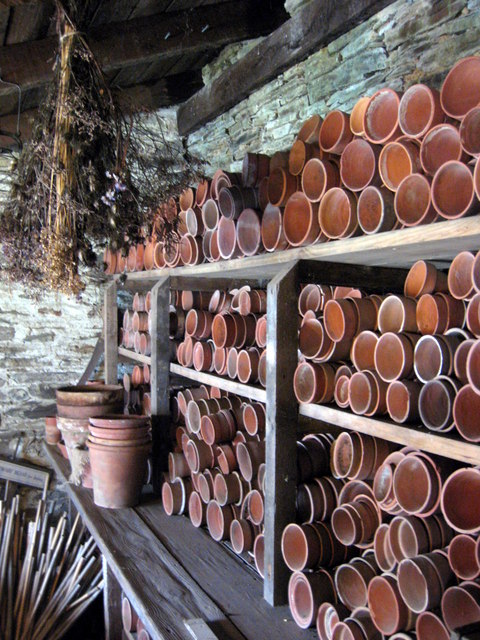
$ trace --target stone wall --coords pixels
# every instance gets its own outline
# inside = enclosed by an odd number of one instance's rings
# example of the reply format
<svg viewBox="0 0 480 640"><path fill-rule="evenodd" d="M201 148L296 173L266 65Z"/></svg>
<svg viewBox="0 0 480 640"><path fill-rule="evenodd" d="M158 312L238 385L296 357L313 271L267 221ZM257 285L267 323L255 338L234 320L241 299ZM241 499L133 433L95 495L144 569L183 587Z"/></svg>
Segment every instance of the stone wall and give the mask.
<svg viewBox="0 0 480 640"><path fill-rule="evenodd" d="M369 95L382 86L388 86L401 91L415 83L423 81L438 88L448 71L459 58L480 52L480 0L399 0L368 20L288 70L230 110L188 137L188 148L195 154L210 160L210 174L218 167L237 171L246 151L261 151L268 154L289 148L302 122L315 112L323 116L330 110L338 108L349 112L359 97ZM292 11L303 3L291 0Z"/></svg>

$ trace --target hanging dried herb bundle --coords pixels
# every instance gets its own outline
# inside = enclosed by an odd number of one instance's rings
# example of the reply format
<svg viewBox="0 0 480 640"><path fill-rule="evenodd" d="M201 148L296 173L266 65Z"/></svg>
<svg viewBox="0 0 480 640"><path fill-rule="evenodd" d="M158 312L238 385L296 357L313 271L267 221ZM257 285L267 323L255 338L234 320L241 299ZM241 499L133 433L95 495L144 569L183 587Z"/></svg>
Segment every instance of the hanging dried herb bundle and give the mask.
<svg viewBox="0 0 480 640"><path fill-rule="evenodd" d="M79 264L93 265L96 259L94 248L107 244L116 249L128 249L129 244L138 242L148 227L160 202L177 193L194 179L198 164L181 149L168 144L157 127L156 139L144 139L143 117L138 114L124 117L118 108L101 70L89 48L81 30L88 25L93 3L70 0L67 5L57 3L57 29L59 44L54 73L54 81L45 104L39 110L40 118L34 129L32 140L25 145L18 161L10 200L0 218L0 240L3 252L1 269L11 280L64 292L77 294L85 287L79 275ZM172 220L161 228L167 243L176 240L176 221Z"/></svg>

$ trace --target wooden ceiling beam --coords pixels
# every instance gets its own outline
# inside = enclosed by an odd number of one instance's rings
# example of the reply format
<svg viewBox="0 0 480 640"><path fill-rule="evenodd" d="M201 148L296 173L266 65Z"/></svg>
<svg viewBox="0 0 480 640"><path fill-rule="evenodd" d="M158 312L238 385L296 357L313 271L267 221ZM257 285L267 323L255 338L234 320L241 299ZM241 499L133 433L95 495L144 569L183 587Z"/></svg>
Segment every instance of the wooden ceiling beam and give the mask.
<svg viewBox="0 0 480 640"><path fill-rule="evenodd" d="M218 48L230 43L270 33L288 17L280 3L275 3L272 10L266 3L253 0L234 0L222 4L221 8L214 5L199 7L193 10L142 17L97 27L88 32L87 39L92 50L104 71L110 71L124 67L158 59L198 53ZM3 79L18 84L24 89L37 87L49 82L53 76L53 67L57 41L56 36L40 40L0 47L0 67ZM8 94L14 90L10 87L0 85L0 96Z"/></svg>
<svg viewBox="0 0 480 640"><path fill-rule="evenodd" d="M177 114L179 134L184 136L194 131L240 102L253 92L318 49L393 2L393 0L350 0L346 3L333 0L318 0L307 5L263 40L236 63L180 106Z"/></svg>

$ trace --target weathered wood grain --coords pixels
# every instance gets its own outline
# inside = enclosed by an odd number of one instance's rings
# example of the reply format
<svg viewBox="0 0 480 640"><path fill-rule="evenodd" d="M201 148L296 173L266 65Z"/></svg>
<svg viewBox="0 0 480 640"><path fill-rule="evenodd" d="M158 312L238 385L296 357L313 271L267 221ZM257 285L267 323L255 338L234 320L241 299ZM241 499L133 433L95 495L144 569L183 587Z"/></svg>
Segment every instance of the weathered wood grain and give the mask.
<svg viewBox="0 0 480 640"><path fill-rule="evenodd" d="M123 629L122 618L122 591L120 586L105 558L106 557L102 557L102 565L104 586L103 590L104 610L105 640L122 640L122 633Z"/></svg>
<svg viewBox="0 0 480 640"><path fill-rule="evenodd" d="M106 384L117 384L118 378L118 324L117 301L117 289L116 282L112 282L106 287L104 297L104 332L105 354L105 380Z"/></svg>

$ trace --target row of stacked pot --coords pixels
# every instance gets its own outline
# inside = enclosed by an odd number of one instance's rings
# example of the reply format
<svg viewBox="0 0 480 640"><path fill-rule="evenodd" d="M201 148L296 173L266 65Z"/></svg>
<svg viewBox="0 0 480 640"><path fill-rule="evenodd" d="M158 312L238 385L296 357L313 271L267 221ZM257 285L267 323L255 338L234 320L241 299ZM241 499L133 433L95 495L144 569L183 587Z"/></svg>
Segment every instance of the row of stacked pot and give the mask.
<svg viewBox="0 0 480 640"><path fill-rule="evenodd" d="M126 258L107 249L104 258L107 273L187 265L251 255L377 232L470 215L480 210L480 106L480 57L471 57L459 61L447 75L440 92L421 84L410 87L403 95L384 87L370 97L361 97L349 115L338 110L331 111L324 118L314 115L302 126L290 151L276 153L271 158L262 154L246 153L241 174L232 174L218 170L211 181L205 180L194 189L190 188L161 207L162 215L173 221L178 215L179 242L165 246L156 240L155 232L145 245L132 246Z"/></svg>
<svg viewBox="0 0 480 640"><path fill-rule="evenodd" d="M302 403L328 403L334 401L341 408L349 408L356 414L370 416L388 413L396 423L421 422L429 429L436 432L447 432L456 429L464 440L480 443L480 426L476 417L480 408L480 258L469 252L462 252L455 257L447 274L437 270L433 264L420 260L412 266L406 278L403 295L378 296L340 287L334 289L318 285L306 285L301 292L298 305L300 317L299 345L301 356L294 378L295 397Z"/></svg>
<svg viewBox="0 0 480 640"><path fill-rule="evenodd" d="M263 577L263 532L265 457L265 407L261 403L243 401L239 396L225 395L216 388L202 386L182 389L172 400L172 419L175 430L174 450L169 454L169 471L162 488L162 501L165 512L169 515L187 514L195 527L206 525L212 538L217 541L229 540L236 554L252 554L258 571Z"/></svg>
<svg viewBox="0 0 480 640"><path fill-rule="evenodd" d="M245 384L259 383L266 387L266 324L267 296L265 291L243 287L229 292L217 290L213 293L182 291L180 297L181 309L177 308L175 312L177 319L175 337L184 338L176 347L176 358L182 366L193 367L198 371L215 372L222 377L226 375Z"/></svg>
<svg viewBox="0 0 480 640"><path fill-rule="evenodd" d="M343 432L328 446L333 437L322 434L310 434L297 444L298 459L297 522L287 525L282 535L282 551L285 562L292 571L288 591L290 611L301 628L316 626L320 640L340 640L344 638L363 640L380 640L382 636L410 638L405 632L416 630L418 640L448 640L451 631L480 623L480 509L478 499L480 487L480 470L471 468L455 469L450 461L430 456L410 448L395 450L391 443L354 432Z"/></svg>
<svg viewBox="0 0 480 640"><path fill-rule="evenodd" d="M128 634L136 633L136 640L150 640L150 636L146 630L145 626L142 620L134 609L126 595L122 595L122 623L124 631Z"/></svg>

